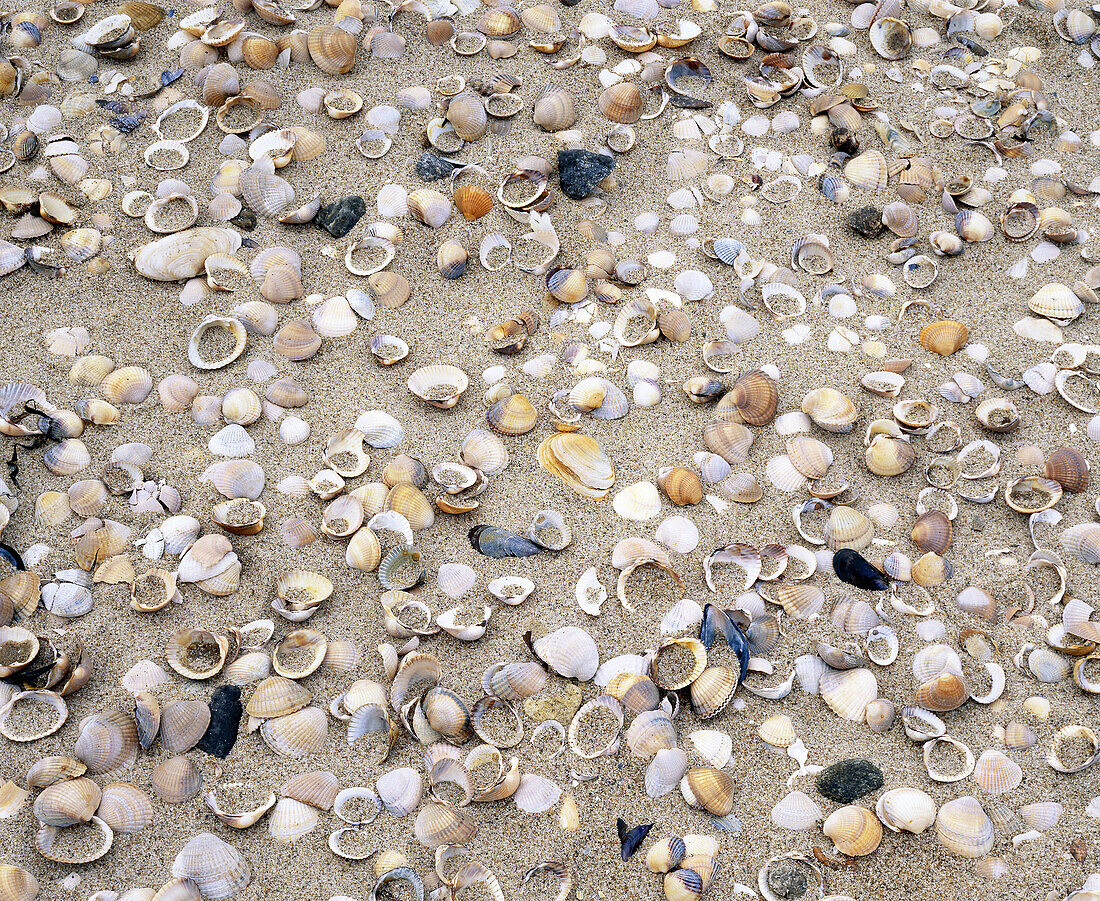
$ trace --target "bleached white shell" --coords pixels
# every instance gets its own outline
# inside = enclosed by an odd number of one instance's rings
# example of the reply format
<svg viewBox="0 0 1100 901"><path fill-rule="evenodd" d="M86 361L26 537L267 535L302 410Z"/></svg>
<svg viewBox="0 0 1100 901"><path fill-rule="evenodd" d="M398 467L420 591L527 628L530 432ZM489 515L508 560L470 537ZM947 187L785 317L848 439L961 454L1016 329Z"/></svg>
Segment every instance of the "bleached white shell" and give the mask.
<svg viewBox="0 0 1100 901"><path fill-rule="evenodd" d="M683 554L691 553L698 546L700 539L700 534L697 526L689 519L682 516L674 515L663 520L656 530L655 537L657 541L677 552Z"/></svg>

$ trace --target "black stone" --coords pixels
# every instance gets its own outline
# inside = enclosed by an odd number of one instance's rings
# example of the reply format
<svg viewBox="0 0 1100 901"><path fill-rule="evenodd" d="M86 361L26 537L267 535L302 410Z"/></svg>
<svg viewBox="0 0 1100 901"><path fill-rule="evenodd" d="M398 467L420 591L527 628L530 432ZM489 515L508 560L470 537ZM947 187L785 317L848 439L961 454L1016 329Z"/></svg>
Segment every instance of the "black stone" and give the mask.
<svg viewBox="0 0 1100 901"><path fill-rule="evenodd" d="M889 582L885 575L873 566L860 554L855 550L844 548L835 553L832 561L834 572L840 580L855 587L871 591L886 591L889 587Z"/></svg>
<svg viewBox="0 0 1100 901"><path fill-rule="evenodd" d="M614 168L615 161L610 157L584 150L572 149L558 151L558 168L562 191L567 196L575 200L581 200L590 195L596 187Z"/></svg>
<svg viewBox="0 0 1100 901"><path fill-rule="evenodd" d="M350 195L327 205L321 206L313 222L336 238L341 238L347 235L366 212L366 205L362 196Z"/></svg>
<svg viewBox="0 0 1100 901"><path fill-rule="evenodd" d="M882 787L884 783L884 777L880 769L867 760L855 758L841 761L828 767L817 776L816 783L817 790L825 797L842 804L848 804Z"/></svg>
<svg viewBox="0 0 1100 901"><path fill-rule="evenodd" d="M464 168L465 164L455 162L438 156L429 152L425 152L418 159L415 165L415 171L418 177L424 181L431 182L450 177L455 170Z"/></svg>
<svg viewBox="0 0 1100 901"><path fill-rule="evenodd" d="M578 5L582 0L560 0L564 6L571 7Z"/></svg>
<svg viewBox="0 0 1100 901"><path fill-rule="evenodd" d="M846 222L851 230L864 238L873 239L878 237L886 230L881 220L882 211L872 206L865 206L847 215Z"/></svg>
<svg viewBox="0 0 1100 901"><path fill-rule="evenodd" d="M618 835L621 845L621 857L623 861L628 860L638 849L654 824L642 824L630 829L622 818L618 818L616 823Z"/></svg>
<svg viewBox="0 0 1100 901"><path fill-rule="evenodd" d="M236 741L243 712L240 687L232 685L223 685L215 690L209 702L211 716L209 726L197 745L200 750L223 759L229 754Z"/></svg>
<svg viewBox="0 0 1100 901"><path fill-rule="evenodd" d="M670 104L675 107L689 109L703 109L710 108L714 105L705 99L697 98L686 95L672 93L670 96Z"/></svg>

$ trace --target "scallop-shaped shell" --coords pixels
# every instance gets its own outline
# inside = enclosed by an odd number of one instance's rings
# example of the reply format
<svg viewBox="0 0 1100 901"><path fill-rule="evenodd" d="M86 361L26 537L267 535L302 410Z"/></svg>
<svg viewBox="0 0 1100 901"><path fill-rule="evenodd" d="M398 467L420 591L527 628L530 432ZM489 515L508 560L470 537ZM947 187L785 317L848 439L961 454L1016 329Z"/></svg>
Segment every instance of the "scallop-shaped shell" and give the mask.
<svg viewBox="0 0 1100 901"><path fill-rule="evenodd" d="M398 818L406 816L415 809L423 795L424 784L423 778L417 770L410 768L400 768L383 774L378 778L376 786L378 794L389 813Z"/></svg>
<svg viewBox="0 0 1100 901"><path fill-rule="evenodd" d="M974 797L960 797L947 802L941 807L936 817L935 828L937 840L951 853L964 858L975 858L984 856L992 849L995 837L994 826L979 802Z"/></svg>
<svg viewBox="0 0 1100 901"><path fill-rule="evenodd" d="M418 841L427 848L433 849L445 844L466 844L477 834L477 825L461 812L449 806L437 803L430 803L423 808L417 816L414 826L414 833Z"/></svg>
<svg viewBox="0 0 1100 901"><path fill-rule="evenodd" d="M733 811L736 799L736 785L728 772L712 767L693 767L687 771L680 783L681 792L688 806L701 808L718 817L727 816Z"/></svg>
<svg viewBox="0 0 1100 901"><path fill-rule="evenodd" d="M975 781L984 792L994 795L1010 792L1019 786L1023 778L1022 769L1018 764L1002 752L995 749L988 749L981 754L977 761L972 775Z"/></svg>
<svg viewBox="0 0 1100 901"><path fill-rule="evenodd" d="M601 93L598 99L598 108L603 115L612 121L624 124L633 124L640 119L644 105L641 93L637 86L628 82L621 82L610 86Z"/></svg>
<svg viewBox="0 0 1100 901"><path fill-rule="evenodd" d="M868 809L854 805L848 805L833 812L823 823L822 830L833 842L839 852L852 857L866 856L874 852L882 841L882 826L877 817Z"/></svg>
<svg viewBox="0 0 1100 901"><path fill-rule="evenodd" d="M816 388L804 397L801 407L802 412L806 413L816 425L828 431L841 433L850 431L858 415L858 411L852 401L839 391L830 387Z"/></svg>
<svg viewBox="0 0 1100 901"><path fill-rule="evenodd" d="M86 717L81 724L81 733L74 745L73 754L86 765L90 773L97 774L116 769L136 757L138 742L137 728L133 718L120 711L110 711Z"/></svg>
<svg viewBox="0 0 1100 901"><path fill-rule="evenodd" d="M859 551L871 544L874 532L874 524L861 512L854 508L838 504L831 512L825 530L825 542L830 549L836 551L846 547Z"/></svg>
<svg viewBox="0 0 1100 901"><path fill-rule="evenodd" d="M1028 301L1028 308L1035 314L1056 320L1072 320L1080 316L1084 309L1082 301L1074 291L1064 285L1057 283L1050 283L1039 289Z"/></svg>
<svg viewBox="0 0 1100 901"><path fill-rule="evenodd" d="M157 765L150 774L149 783L153 793L168 804L180 804L194 797L202 790L202 773L191 759L181 756L169 757Z"/></svg>
<svg viewBox="0 0 1100 901"><path fill-rule="evenodd" d="M79 777L53 783L42 790L35 800L32 810L40 822L55 826L69 826L88 821L95 814L101 799L101 790L90 778Z"/></svg>
<svg viewBox="0 0 1100 901"><path fill-rule="evenodd" d="M356 36L335 26L321 25L310 30L306 41L311 60L324 72L330 75L343 75L350 71L354 64L357 45Z"/></svg>
<svg viewBox="0 0 1100 901"><path fill-rule="evenodd" d="M261 735L266 745L277 753L289 757L299 757L321 752L326 742L328 733L327 720L324 711L314 707L306 707L294 713L265 721L261 727Z"/></svg>
<svg viewBox="0 0 1100 901"><path fill-rule="evenodd" d="M594 641L588 633L576 627L566 626L534 640L531 644L535 654L555 672L566 678L571 678L583 682L590 680L594 675L599 664L599 655Z"/></svg>
<svg viewBox="0 0 1100 901"><path fill-rule="evenodd" d="M952 320L941 320L922 327L920 334L920 343L928 350L943 356L949 356L958 350L966 344L969 336L969 331L963 323Z"/></svg>
<svg viewBox="0 0 1100 901"><path fill-rule="evenodd" d="M433 189L421 189L409 194L407 201L409 213L417 220L433 229L438 229L449 219L452 207L451 201L443 194Z"/></svg>
<svg viewBox="0 0 1100 901"><path fill-rule="evenodd" d="M877 680L870 670L859 668L840 671L834 670L826 672L819 681L819 691L822 698L833 712L845 719L861 723L865 718L867 705L878 697Z"/></svg>
<svg viewBox="0 0 1100 901"><path fill-rule="evenodd" d="M280 676L270 676L257 685L245 708L249 716L264 719L280 717L293 713L307 706L312 698L308 689L293 680Z"/></svg>
<svg viewBox="0 0 1100 901"><path fill-rule="evenodd" d="M797 831L810 830L823 816L822 810L808 795L800 791L793 791L788 794L773 807L770 815L773 823L781 828Z"/></svg>
<svg viewBox="0 0 1100 901"><path fill-rule="evenodd" d="M136 786L125 782L115 782L104 787L101 801L96 813L116 833L131 833L140 831L152 824L154 813L153 806L146 793Z"/></svg>
<svg viewBox="0 0 1100 901"><path fill-rule="evenodd" d="M210 723L211 714L208 705L204 702L196 700L181 700L168 703L161 712L159 735L161 743L165 750L172 754L181 754L193 748L202 737Z"/></svg>

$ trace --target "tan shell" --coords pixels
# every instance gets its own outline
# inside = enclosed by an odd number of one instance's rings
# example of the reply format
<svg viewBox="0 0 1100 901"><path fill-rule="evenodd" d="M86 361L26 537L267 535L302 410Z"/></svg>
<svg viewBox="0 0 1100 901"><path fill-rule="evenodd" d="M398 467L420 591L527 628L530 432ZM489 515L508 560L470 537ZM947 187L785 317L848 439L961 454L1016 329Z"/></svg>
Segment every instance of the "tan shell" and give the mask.
<svg viewBox="0 0 1100 901"><path fill-rule="evenodd" d="M882 839L882 826L878 818L868 809L854 805L849 805L838 809L828 816L822 826L822 830L833 842L839 852L852 857L866 856L876 851Z"/></svg>

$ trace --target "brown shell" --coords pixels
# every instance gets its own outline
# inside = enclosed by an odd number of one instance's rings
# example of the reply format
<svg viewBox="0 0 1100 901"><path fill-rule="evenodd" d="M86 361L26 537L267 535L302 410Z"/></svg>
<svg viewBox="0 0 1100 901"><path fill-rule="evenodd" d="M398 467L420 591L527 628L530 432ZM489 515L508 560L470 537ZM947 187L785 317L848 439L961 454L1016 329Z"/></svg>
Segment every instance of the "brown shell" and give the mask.
<svg viewBox="0 0 1100 901"><path fill-rule="evenodd" d="M610 86L601 93L598 100L598 107L601 113L609 119L622 124L632 124L638 121L641 115L644 104L641 93L636 85L626 82L622 82Z"/></svg>
<svg viewBox="0 0 1100 901"><path fill-rule="evenodd" d="M715 409L715 418L751 425L766 425L775 418L779 397L777 383L761 370L752 370L741 375L727 393L721 398Z"/></svg>
<svg viewBox="0 0 1100 901"><path fill-rule="evenodd" d="M955 710L967 701L970 695L968 688L962 676L956 673L945 672L921 685L914 695L913 701L914 705L936 712L943 712Z"/></svg>
<svg viewBox="0 0 1100 901"><path fill-rule="evenodd" d="M658 477L658 485L673 503L682 506L693 505L698 503L702 500L703 490L701 481L696 473L682 466L674 466Z"/></svg>
<svg viewBox="0 0 1100 901"><path fill-rule="evenodd" d="M942 320L927 325L920 331L920 344L928 350L943 356L951 355L965 345L969 335L968 328L963 323L952 320Z"/></svg>
<svg viewBox="0 0 1100 901"><path fill-rule="evenodd" d="M1059 483L1066 492L1079 493L1087 490L1089 483L1089 463L1080 452L1072 448L1062 447L1052 452L1045 465L1045 473L1048 478Z"/></svg>
<svg viewBox="0 0 1100 901"><path fill-rule="evenodd" d="M922 552L932 552L936 554L943 554L950 545L952 537L952 526L951 521L946 514L939 510L930 510L917 518L912 531L912 540Z"/></svg>
<svg viewBox="0 0 1100 901"><path fill-rule="evenodd" d="M474 221L484 216L492 209L494 201L492 195L482 187L475 185L461 185L454 191L454 204L468 221Z"/></svg>
<svg viewBox="0 0 1100 901"><path fill-rule="evenodd" d="M703 808L714 815L721 817L726 816L732 812L735 804L736 785L729 774L714 767L692 767L686 774L682 783L682 790L689 805Z"/></svg>

